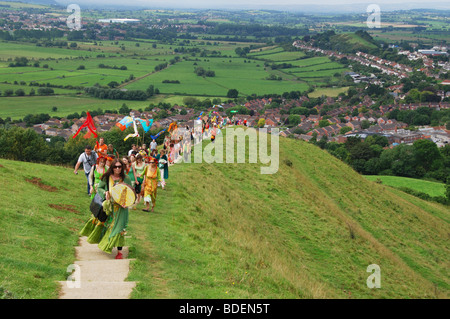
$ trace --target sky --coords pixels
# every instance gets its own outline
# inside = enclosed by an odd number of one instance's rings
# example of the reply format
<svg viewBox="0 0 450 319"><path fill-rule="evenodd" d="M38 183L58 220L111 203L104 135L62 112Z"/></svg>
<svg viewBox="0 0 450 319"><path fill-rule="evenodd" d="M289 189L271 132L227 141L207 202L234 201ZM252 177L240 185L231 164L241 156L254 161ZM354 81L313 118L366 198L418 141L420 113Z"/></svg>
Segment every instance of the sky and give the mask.
<svg viewBox="0 0 450 319"><path fill-rule="evenodd" d="M376 4L380 6L381 10L393 10L419 8L450 9L450 0L433 0L429 1L411 0L340 0L336 1L328 0L129 0L125 2L122 0L98 0L94 1L90 0L57 0L55 1L63 4L72 3L76 3L80 5L84 5L95 3L96 6L119 5L137 6L141 7L156 8L200 8L205 9L209 8L234 9L263 9L265 8L275 10L279 9L280 11L292 9L296 11L308 10L329 11L342 10L346 11L351 10L361 11L370 4Z"/></svg>

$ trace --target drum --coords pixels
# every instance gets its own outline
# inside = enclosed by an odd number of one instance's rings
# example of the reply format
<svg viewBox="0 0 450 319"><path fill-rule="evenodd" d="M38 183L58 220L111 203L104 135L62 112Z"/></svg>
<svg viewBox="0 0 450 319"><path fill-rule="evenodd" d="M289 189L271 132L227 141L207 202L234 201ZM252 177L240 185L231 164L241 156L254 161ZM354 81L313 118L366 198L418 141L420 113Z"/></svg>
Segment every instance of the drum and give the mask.
<svg viewBox="0 0 450 319"><path fill-rule="evenodd" d="M114 202L121 206L125 208L132 206L135 202L136 198L136 194L132 187L127 184L123 183L118 183L120 184L115 185L110 192L112 198Z"/></svg>

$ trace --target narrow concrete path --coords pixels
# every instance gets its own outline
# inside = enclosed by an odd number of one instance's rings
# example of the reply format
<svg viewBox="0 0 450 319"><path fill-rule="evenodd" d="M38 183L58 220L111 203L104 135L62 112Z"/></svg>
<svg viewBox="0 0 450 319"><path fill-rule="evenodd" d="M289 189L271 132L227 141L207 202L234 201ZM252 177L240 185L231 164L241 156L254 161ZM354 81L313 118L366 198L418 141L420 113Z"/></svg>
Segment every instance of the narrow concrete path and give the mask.
<svg viewBox="0 0 450 319"><path fill-rule="evenodd" d="M90 244L86 241L87 237L80 237L79 245L76 249L75 273L71 276L81 279L78 283L80 287L74 287L75 283L64 281L59 282L61 287L59 299L128 299L136 283L125 281L129 272L130 259L128 259L128 247L123 247L122 253L124 258L120 260L115 259L117 252L116 248L113 249L112 254L108 254L100 250L97 244Z"/></svg>

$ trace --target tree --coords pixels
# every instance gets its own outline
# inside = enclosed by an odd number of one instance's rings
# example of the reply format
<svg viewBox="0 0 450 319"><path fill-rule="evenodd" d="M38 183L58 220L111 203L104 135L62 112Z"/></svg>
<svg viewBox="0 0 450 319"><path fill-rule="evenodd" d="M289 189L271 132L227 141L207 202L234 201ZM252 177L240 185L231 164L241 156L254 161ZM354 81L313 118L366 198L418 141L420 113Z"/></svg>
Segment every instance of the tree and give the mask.
<svg viewBox="0 0 450 319"><path fill-rule="evenodd" d="M364 129L368 129L370 126L370 122L367 120L363 120L361 123L361 128Z"/></svg>
<svg viewBox="0 0 450 319"><path fill-rule="evenodd" d="M119 84L119 83L115 81L112 81L107 84L110 88L114 88L120 85Z"/></svg>
<svg viewBox="0 0 450 319"><path fill-rule="evenodd" d="M146 92L148 96L148 97L152 97L155 93L155 90L153 85L149 85L149 86L146 91Z"/></svg>
<svg viewBox="0 0 450 319"><path fill-rule="evenodd" d="M196 106L200 104L200 100L196 98L192 97L185 97L184 99L183 97L183 102L186 106L191 107L192 107Z"/></svg>
<svg viewBox="0 0 450 319"><path fill-rule="evenodd" d="M342 127L340 130L340 134L343 135L347 133L348 132L352 131L352 128L348 126L344 126L346 127Z"/></svg>
<svg viewBox="0 0 450 319"><path fill-rule="evenodd" d="M12 96L14 93L15 92L11 89L6 89L3 93L3 94L5 97Z"/></svg>
<svg viewBox="0 0 450 319"><path fill-rule="evenodd" d="M442 161L442 157L440 152L437 146L434 142L424 139L417 140L413 143L414 149L414 154L417 161L417 164L425 169L425 171L430 171L433 165L438 165L438 162Z"/></svg>
<svg viewBox="0 0 450 319"><path fill-rule="evenodd" d="M292 115L289 115L287 119L290 126L296 126L301 123L301 119L300 115L294 114L290 114Z"/></svg>
<svg viewBox="0 0 450 319"><path fill-rule="evenodd" d="M239 94L238 90L234 89L230 89L227 93L227 97L230 98L237 98Z"/></svg>
<svg viewBox="0 0 450 319"><path fill-rule="evenodd" d="M130 110L128 106L127 106L124 102L119 110L119 113L123 115L128 115L130 112Z"/></svg>
<svg viewBox="0 0 450 319"><path fill-rule="evenodd" d="M319 127L322 128L328 126L332 125L331 124L328 120L324 119L326 120L320 120L319 123Z"/></svg>

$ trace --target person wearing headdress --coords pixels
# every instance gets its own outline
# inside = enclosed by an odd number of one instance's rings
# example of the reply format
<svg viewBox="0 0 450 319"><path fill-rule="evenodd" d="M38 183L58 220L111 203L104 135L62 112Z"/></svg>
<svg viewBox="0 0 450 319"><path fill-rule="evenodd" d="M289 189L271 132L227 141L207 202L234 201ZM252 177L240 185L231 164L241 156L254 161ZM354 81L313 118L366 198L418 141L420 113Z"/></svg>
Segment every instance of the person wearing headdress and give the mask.
<svg viewBox="0 0 450 319"><path fill-rule="evenodd" d="M158 161L154 158L150 158L149 165L145 167L144 174L144 179L143 183L144 187L143 189L144 193L143 195L146 208L142 210L148 212L149 210L150 203L152 204L151 211L153 213L156 202L157 190L158 182L162 182L161 181L160 171L158 167Z"/></svg>

